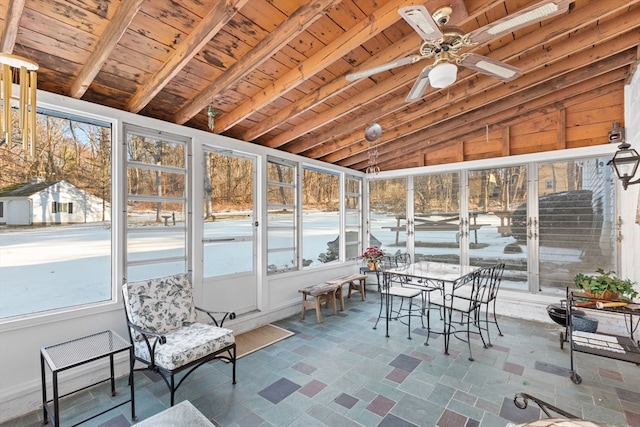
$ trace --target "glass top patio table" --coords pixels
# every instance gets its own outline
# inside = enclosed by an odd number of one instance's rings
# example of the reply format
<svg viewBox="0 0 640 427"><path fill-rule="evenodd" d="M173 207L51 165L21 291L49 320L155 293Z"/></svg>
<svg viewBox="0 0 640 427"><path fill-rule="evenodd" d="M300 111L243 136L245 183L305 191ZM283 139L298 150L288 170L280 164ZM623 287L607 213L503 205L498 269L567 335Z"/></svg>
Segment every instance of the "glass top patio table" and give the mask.
<svg viewBox="0 0 640 427"><path fill-rule="evenodd" d="M383 273L421 279L427 281L426 285L441 285L446 282L451 283L458 281L461 278L478 269L479 267L468 265L451 264L442 262L420 261L409 265L392 268L384 270Z"/></svg>
<svg viewBox="0 0 640 427"><path fill-rule="evenodd" d="M457 287L460 280L481 267L467 265L463 265L429 261L421 261L407 265L382 270L384 285L385 287L389 286L390 281L393 276L402 276L406 278L403 282L412 287L417 288L424 288L424 292L436 289L441 289L444 293L450 287ZM386 320L386 336L389 337L389 314L387 313ZM386 294L386 302L387 312L390 303L390 296L388 292Z"/></svg>

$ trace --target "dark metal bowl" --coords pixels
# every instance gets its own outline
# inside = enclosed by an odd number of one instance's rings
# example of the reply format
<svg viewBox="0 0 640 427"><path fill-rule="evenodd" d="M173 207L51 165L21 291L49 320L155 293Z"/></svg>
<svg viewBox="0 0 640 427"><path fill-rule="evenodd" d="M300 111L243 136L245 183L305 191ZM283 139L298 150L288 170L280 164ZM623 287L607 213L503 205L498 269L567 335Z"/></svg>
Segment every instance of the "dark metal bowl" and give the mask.
<svg viewBox="0 0 640 427"><path fill-rule="evenodd" d="M549 316L554 322L562 326L567 326L567 310L565 306L561 304L552 304L548 305L546 309ZM586 314L580 310L572 310L572 314L582 316Z"/></svg>

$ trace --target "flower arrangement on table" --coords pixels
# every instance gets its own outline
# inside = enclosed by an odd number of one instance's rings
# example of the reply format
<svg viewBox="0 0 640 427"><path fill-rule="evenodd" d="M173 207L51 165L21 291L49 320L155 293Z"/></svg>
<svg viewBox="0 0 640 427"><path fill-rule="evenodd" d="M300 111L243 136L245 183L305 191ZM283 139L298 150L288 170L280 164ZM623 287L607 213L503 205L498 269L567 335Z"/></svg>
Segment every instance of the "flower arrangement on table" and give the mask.
<svg viewBox="0 0 640 427"><path fill-rule="evenodd" d="M370 269L373 270L377 269L378 264L384 255L383 250L376 246L374 246L366 249L362 256L369 266Z"/></svg>

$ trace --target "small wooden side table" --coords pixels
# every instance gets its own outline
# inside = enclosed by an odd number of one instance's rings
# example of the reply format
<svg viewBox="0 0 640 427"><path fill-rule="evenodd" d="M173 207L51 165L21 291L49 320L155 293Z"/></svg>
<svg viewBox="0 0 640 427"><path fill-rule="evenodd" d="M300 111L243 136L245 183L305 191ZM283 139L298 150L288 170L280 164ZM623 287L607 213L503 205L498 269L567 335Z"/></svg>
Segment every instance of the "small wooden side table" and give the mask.
<svg viewBox="0 0 640 427"><path fill-rule="evenodd" d="M129 373L130 399L117 404L110 408L83 420L74 425L81 424L120 406L131 402L131 410L132 420L135 420L134 378L133 371L135 361L132 344L110 330L105 331L42 348L40 352L43 405L43 420L46 425L50 420L55 427L60 427L59 400L61 398L110 380L112 396L116 396L114 368L114 354L129 351ZM107 357L110 361L110 377L64 395L59 395L58 373ZM47 400L46 371L47 365L52 374L53 400ZM53 414L49 407L49 402L53 402Z"/></svg>

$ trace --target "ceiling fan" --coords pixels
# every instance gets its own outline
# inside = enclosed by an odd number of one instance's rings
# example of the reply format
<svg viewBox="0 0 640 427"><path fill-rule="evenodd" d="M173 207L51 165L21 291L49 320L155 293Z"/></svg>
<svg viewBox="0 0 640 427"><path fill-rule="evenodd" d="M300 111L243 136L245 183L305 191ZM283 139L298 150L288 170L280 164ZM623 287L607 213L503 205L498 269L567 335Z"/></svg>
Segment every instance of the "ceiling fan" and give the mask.
<svg viewBox="0 0 640 427"><path fill-rule="evenodd" d="M570 0L544 0L534 5L466 34L459 27L447 26L453 11L450 6L441 7L432 16L423 5L414 5L401 8L397 11L402 17L424 40L419 49L419 53L365 70L347 75L348 80L353 81L401 66L414 63L431 57L434 62L424 68L414 84L405 101L412 102L421 97L429 83L436 88L444 88L456 82L457 64L506 82L514 79L523 74L521 70L506 63L473 53L458 53L461 49L474 46L526 26L565 12L569 7Z"/></svg>

